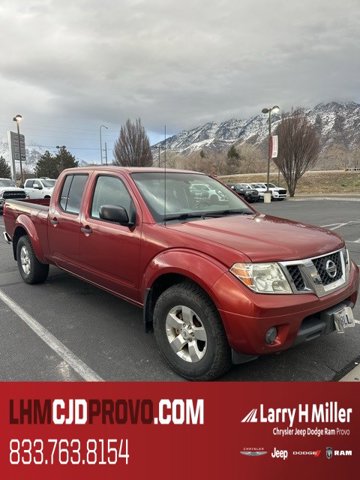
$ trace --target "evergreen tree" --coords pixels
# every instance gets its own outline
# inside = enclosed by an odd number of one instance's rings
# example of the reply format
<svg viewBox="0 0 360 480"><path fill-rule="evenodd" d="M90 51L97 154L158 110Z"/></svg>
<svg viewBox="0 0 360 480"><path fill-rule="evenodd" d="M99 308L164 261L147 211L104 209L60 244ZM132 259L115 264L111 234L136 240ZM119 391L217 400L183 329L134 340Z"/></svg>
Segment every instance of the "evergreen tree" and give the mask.
<svg viewBox="0 0 360 480"><path fill-rule="evenodd" d="M3 178L11 178L11 171L10 167L6 161L4 157L0 156L0 177Z"/></svg>
<svg viewBox="0 0 360 480"><path fill-rule="evenodd" d="M79 165L74 156L67 150L65 146L60 146L62 147L58 148L58 152L55 156L55 160L57 165L58 171L58 176L64 169L78 167Z"/></svg>
<svg viewBox="0 0 360 480"><path fill-rule="evenodd" d="M59 173L56 165L55 158L49 151L45 151L45 152L40 158L36 164L35 169L35 177L42 177L57 178Z"/></svg>
<svg viewBox="0 0 360 480"><path fill-rule="evenodd" d="M239 167L240 154L239 154L234 145L232 145L229 150L228 150L226 163L227 167L227 174L233 174L238 173Z"/></svg>
<svg viewBox="0 0 360 480"><path fill-rule="evenodd" d="M36 165L35 170L35 175L38 177L47 177L56 179L64 169L69 168L78 167L78 162L72 154L64 146L58 148L58 152L56 155L52 155L49 151L46 151L40 158Z"/></svg>

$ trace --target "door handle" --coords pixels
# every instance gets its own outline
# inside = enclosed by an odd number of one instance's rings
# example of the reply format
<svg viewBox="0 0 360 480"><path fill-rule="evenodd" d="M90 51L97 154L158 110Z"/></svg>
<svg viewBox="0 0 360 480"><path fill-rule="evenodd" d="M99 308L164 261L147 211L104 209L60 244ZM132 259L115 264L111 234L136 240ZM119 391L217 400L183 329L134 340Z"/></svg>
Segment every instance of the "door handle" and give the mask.
<svg viewBox="0 0 360 480"><path fill-rule="evenodd" d="M92 233L92 231L91 227L87 225L88 226L82 226L81 228L81 232L82 232L86 235L88 235Z"/></svg>
<svg viewBox="0 0 360 480"><path fill-rule="evenodd" d="M50 219L50 223L54 226L57 226L58 224L58 219L55 217Z"/></svg>

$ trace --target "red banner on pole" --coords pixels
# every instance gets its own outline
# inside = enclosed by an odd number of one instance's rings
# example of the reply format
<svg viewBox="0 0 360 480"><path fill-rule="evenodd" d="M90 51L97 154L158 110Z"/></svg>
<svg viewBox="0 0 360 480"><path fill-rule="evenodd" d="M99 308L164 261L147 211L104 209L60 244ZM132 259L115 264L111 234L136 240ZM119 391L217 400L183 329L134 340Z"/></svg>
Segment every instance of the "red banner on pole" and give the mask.
<svg viewBox="0 0 360 480"><path fill-rule="evenodd" d="M272 137L271 135L271 158L277 158L278 154L278 137L277 135L273 135Z"/></svg>

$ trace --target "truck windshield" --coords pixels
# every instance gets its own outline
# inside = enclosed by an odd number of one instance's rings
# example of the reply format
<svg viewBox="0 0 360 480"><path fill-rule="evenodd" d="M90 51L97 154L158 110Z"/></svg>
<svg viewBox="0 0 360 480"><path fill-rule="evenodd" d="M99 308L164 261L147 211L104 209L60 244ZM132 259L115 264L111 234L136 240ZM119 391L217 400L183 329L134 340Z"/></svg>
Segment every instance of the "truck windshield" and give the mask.
<svg viewBox="0 0 360 480"><path fill-rule="evenodd" d="M216 180L205 175L193 173L166 171L166 177L164 172L136 172L131 175L156 222L162 222L166 220L186 220L238 214L249 214L254 213L238 196Z"/></svg>
<svg viewBox="0 0 360 480"><path fill-rule="evenodd" d="M14 187L16 186L15 182L14 182L10 179L0 179L0 187Z"/></svg>

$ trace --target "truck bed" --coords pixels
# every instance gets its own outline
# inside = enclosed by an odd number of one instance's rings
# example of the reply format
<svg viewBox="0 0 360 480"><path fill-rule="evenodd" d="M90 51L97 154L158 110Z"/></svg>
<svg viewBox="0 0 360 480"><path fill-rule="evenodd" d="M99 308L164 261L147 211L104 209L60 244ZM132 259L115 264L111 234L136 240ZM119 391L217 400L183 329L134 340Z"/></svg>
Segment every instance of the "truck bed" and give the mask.
<svg viewBox="0 0 360 480"><path fill-rule="evenodd" d="M39 210L48 211L50 203L50 197L45 199L33 199L11 200L6 200L6 208L10 210L17 210L17 206L20 206L21 212L31 213L32 209Z"/></svg>

